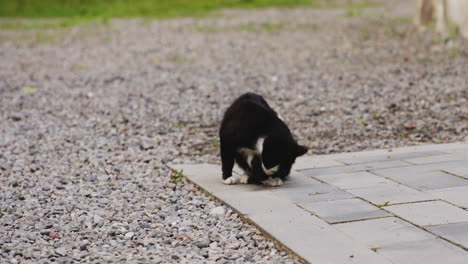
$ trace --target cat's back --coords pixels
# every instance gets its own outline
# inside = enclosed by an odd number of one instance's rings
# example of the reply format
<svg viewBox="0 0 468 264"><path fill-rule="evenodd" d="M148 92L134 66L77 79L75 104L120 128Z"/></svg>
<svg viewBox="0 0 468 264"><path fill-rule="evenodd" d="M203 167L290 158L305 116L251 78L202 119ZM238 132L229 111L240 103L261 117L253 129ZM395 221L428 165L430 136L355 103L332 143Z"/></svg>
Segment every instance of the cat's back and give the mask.
<svg viewBox="0 0 468 264"><path fill-rule="evenodd" d="M235 132L238 133L242 131L260 132L265 131L273 124L274 120L277 116L276 112L272 110L262 96L254 93L246 93L237 98L228 108L226 111L222 121L220 131L221 133L226 132L230 134Z"/></svg>
<svg viewBox="0 0 468 264"><path fill-rule="evenodd" d="M254 93L245 93L236 99L228 108L225 113L224 118L225 121L235 118L240 118L246 121L250 119L254 119L265 118L269 116L276 116L276 114L267 103L262 96Z"/></svg>

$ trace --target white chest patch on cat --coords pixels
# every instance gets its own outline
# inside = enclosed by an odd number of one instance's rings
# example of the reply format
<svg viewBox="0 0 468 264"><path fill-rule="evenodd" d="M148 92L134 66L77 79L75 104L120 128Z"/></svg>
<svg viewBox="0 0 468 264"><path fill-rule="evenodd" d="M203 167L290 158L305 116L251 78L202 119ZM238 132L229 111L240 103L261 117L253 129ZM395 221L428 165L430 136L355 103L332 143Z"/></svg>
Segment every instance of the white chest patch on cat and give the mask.
<svg viewBox="0 0 468 264"><path fill-rule="evenodd" d="M255 145L255 149L245 148L241 148L239 149L239 153L243 155L245 158L248 165L252 168L252 161L256 155L261 157L263 152L263 145L266 137L261 137L257 139L257 141ZM279 167L279 165L276 166L272 168L268 169L264 166L263 162L261 163L264 172L268 175L272 175L278 171Z"/></svg>

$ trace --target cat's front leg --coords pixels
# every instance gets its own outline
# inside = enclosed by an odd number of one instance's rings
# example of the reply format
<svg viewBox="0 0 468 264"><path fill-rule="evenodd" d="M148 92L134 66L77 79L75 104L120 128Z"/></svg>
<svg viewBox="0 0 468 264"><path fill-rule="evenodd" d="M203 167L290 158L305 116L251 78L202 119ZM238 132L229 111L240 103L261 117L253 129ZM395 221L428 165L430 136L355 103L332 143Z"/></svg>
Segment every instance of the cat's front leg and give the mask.
<svg viewBox="0 0 468 264"><path fill-rule="evenodd" d="M288 167L284 165L278 165L274 167L269 169L264 168L265 170L265 174L269 176L269 178L261 182L265 185L271 187L280 186L281 186L289 174L290 170L286 169L284 169Z"/></svg>
<svg viewBox="0 0 468 264"><path fill-rule="evenodd" d="M242 183L242 176L235 174L231 176L226 179L223 180L223 183L227 185L232 185L240 183Z"/></svg>
<svg viewBox="0 0 468 264"><path fill-rule="evenodd" d="M221 140L220 145L221 151L222 171L222 175L224 181L232 176L232 171L234 166L235 156L235 150L230 143L224 140Z"/></svg>
<svg viewBox="0 0 468 264"><path fill-rule="evenodd" d="M273 187L280 186L284 183L283 182L280 178L271 178L271 177L266 180L262 181L262 185L263 184L266 186Z"/></svg>

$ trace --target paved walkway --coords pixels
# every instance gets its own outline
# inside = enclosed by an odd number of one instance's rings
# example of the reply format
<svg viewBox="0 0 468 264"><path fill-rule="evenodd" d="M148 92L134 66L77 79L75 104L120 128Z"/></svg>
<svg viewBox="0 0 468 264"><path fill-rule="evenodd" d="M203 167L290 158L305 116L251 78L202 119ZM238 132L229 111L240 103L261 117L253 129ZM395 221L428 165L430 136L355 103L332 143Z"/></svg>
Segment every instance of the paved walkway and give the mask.
<svg viewBox="0 0 468 264"><path fill-rule="evenodd" d="M185 165L173 165L173 169L182 170L189 179L233 208L272 238L307 262L314 263L348 263L371 264L386 263L431 264L468 263L468 142L439 145L428 145L388 150L381 150L301 158L296 162L295 170L283 186L275 188L252 185L240 185L230 186L221 184L220 166L207 164Z"/></svg>

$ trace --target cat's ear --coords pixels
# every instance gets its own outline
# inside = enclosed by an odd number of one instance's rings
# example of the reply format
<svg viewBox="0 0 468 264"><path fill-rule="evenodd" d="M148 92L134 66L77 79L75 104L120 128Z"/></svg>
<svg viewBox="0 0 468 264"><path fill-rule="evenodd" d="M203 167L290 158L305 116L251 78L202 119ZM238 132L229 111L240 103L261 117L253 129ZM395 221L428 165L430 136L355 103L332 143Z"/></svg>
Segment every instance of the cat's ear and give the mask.
<svg viewBox="0 0 468 264"><path fill-rule="evenodd" d="M296 150L296 157L302 156L303 155L307 153L308 149L307 147L299 145L297 145Z"/></svg>

